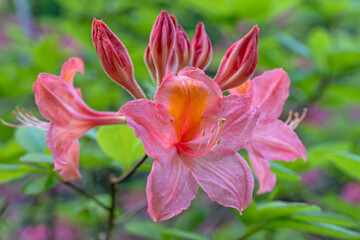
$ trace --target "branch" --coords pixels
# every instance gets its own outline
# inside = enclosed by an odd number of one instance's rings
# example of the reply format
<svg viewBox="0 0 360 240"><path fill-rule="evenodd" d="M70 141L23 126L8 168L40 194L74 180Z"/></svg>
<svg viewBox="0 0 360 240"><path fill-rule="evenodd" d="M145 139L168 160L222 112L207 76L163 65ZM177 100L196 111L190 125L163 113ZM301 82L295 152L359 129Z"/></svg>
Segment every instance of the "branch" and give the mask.
<svg viewBox="0 0 360 240"><path fill-rule="evenodd" d="M6 201L2 207L1 206L0 213L0 217L3 215L10 203Z"/></svg>
<svg viewBox="0 0 360 240"><path fill-rule="evenodd" d="M141 160L137 162L137 164L133 166L133 167L130 171L123 175L119 177L113 176L115 175L110 176L110 180L111 184L119 184L128 179L134 174L139 166L147 159L148 155L145 154Z"/></svg>
<svg viewBox="0 0 360 240"><path fill-rule="evenodd" d="M119 177L117 177L114 175L110 175L109 179L110 185L111 205L109 209L108 208L109 213L107 226L106 231L106 235L105 239L108 240L110 239L112 231L114 226L115 214L116 204L116 200L118 185L124 181L130 178L136 171L141 164L146 160L148 156L145 154L142 159L137 162L130 171L129 171L125 174Z"/></svg>
<svg viewBox="0 0 360 240"><path fill-rule="evenodd" d="M92 200L101 207L109 211L110 211L111 208L107 206L100 201L96 198L84 190L77 186L72 183L68 182L66 182L61 179L62 182L66 185L71 188L75 191Z"/></svg>

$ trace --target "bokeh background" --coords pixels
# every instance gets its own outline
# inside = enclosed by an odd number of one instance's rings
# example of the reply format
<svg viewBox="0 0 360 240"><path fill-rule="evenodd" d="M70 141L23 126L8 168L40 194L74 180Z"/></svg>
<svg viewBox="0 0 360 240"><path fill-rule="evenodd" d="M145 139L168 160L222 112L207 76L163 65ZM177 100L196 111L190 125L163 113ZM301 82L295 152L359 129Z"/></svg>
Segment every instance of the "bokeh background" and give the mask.
<svg viewBox="0 0 360 240"><path fill-rule="evenodd" d="M162 9L175 14L191 39L198 21L204 22L213 45L214 55L207 72L212 78L227 48L242 37L256 24L260 27L259 44L259 60L255 75L274 68L282 68L288 72L292 81L290 97L286 103L283 120L290 110L301 111L306 106L309 110L308 115L296 130L308 151L308 163L300 160L293 163L273 162L271 167L279 179L272 193L254 196L254 202L240 217L237 212L212 202L200 191L189 210L162 224L153 223L147 215L145 191L146 178L151 167L151 160L145 163L136 175L120 187L116 225L112 239L349 239L360 239L360 124L360 1L352 0L144 0L0 0L0 117L9 122L16 122L11 112L17 106L31 111L40 118L34 102L32 86L39 72L47 72L59 75L62 63L72 56L83 58L85 65L85 75L76 75L75 86L81 88L85 101L96 110L115 111L132 98L121 88L111 81L102 70L91 40L91 24L94 17L104 21L127 47L134 64L136 79L150 97L156 90L143 62L143 55L153 23ZM52 159L45 143L43 132L32 129L13 129L0 124L0 240L48 240L100 239L107 216L106 211L61 183L51 169ZM105 203L109 201L107 178L110 173L122 174L144 153L141 144L127 127L108 127L89 132L81 141L80 169L84 177L74 183L85 189Z"/></svg>

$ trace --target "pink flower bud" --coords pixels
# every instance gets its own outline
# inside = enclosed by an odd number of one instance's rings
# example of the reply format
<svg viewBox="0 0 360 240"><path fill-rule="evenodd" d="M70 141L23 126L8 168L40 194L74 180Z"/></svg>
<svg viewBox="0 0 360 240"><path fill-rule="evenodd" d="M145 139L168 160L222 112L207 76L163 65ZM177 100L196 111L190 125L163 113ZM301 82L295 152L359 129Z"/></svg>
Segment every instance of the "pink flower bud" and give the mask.
<svg viewBox="0 0 360 240"><path fill-rule="evenodd" d="M176 72L177 72L188 65L191 59L192 55L191 43L186 33L182 27L181 25L177 25L176 32L176 39L175 50L178 64Z"/></svg>
<svg viewBox="0 0 360 240"><path fill-rule="evenodd" d="M196 27L196 32L192 40L192 54L193 52L192 59L192 66L198 68L205 70L210 62L212 57L212 47L210 39L205 30L205 25L201 22L199 22Z"/></svg>
<svg viewBox="0 0 360 240"><path fill-rule="evenodd" d="M152 78L156 85L157 82L156 77L156 69L151 52L150 47L149 45L148 45L145 51L144 57L144 61L148 69L150 74L151 74Z"/></svg>
<svg viewBox="0 0 360 240"><path fill-rule="evenodd" d="M116 36L105 24L102 20L94 19L92 27L92 36L93 42L101 64L104 70L109 77L113 80L118 83L126 89L134 98L138 99L142 98L146 98L143 92L135 80L133 70L133 65L129 55L124 45Z"/></svg>
<svg viewBox="0 0 360 240"><path fill-rule="evenodd" d="M162 79L166 74L171 56L173 53L176 35L175 28L173 21L166 11L162 11L157 18L152 29L150 36L150 48L154 63L156 67L157 75L157 82L158 86L161 83Z"/></svg>
<svg viewBox="0 0 360 240"><path fill-rule="evenodd" d="M171 14L170 17L173 22L173 23L176 29L177 25L178 27L178 22L175 15L173 14Z"/></svg>
<svg viewBox="0 0 360 240"><path fill-rule="evenodd" d="M238 41L231 46L227 51L221 62L218 72L214 80L217 82L223 91L232 88L239 86L245 82L252 74L256 67L258 59L258 51L257 46L259 29L256 24L248 34Z"/></svg>

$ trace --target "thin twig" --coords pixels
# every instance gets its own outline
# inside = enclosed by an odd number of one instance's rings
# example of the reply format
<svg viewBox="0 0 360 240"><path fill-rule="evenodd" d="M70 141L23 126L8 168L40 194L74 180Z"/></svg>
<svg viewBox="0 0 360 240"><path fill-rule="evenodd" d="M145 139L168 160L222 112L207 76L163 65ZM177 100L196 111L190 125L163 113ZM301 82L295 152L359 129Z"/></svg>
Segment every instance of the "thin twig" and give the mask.
<svg viewBox="0 0 360 240"><path fill-rule="evenodd" d="M95 197L90 194L84 190L77 186L72 183L63 181L63 183L71 188L75 191L92 200L101 207L109 211L110 211L111 208L107 206L100 201Z"/></svg>
<svg viewBox="0 0 360 240"><path fill-rule="evenodd" d="M107 226L106 231L106 235L105 239L108 240L110 239L111 235L114 225L115 216L116 202L117 193L119 184L128 179L133 175L141 164L146 160L148 156L145 154L142 159L137 162L130 171L119 177L117 177L114 175L110 175L109 179L110 185L111 205L109 209L108 208L109 213Z"/></svg>
<svg viewBox="0 0 360 240"><path fill-rule="evenodd" d="M0 212L0 217L4 214L6 210L10 203L9 202L5 202L3 206L1 207Z"/></svg>
<svg viewBox="0 0 360 240"><path fill-rule="evenodd" d="M116 197L117 193L118 185L117 183L113 183L112 184L111 179L116 176L110 176L110 188L111 202L111 206L109 210L109 214L107 226L106 233L106 238L104 239L108 240L110 239L112 230L113 230L115 214L116 202Z"/></svg>
<svg viewBox="0 0 360 240"><path fill-rule="evenodd" d="M148 155L145 154L141 160L135 165L134 165L132 169L125 174L119 177L111 176L110 178L110 182L113 184L119 184L124 181L131 177L136 171L139 166L147 159Z"/></svg>

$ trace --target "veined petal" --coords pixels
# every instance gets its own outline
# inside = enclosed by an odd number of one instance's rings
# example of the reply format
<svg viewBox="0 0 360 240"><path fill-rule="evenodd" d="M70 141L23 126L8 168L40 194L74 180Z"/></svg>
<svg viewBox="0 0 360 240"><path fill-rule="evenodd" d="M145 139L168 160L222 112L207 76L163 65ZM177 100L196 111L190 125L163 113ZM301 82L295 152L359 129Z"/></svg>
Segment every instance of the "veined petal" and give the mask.
<svg viewBox="0 0 360 240"><path fill-rule="evenodd" d="M84 66L83 61L79 58L70 58L69 60L65 62L62 66L61 74L61 78L66 82L67 82L72 85L73 83L73 79L76 73L79 72L82 74L84 74Z"/></svg>
<svg viewBox="0 0 360 240"><path fill-rule="evenodd" d="M259 184L259 188L257 192L257 194L261 194L272 191L276 183L276 176L270 170L270 163L259 154L253 148L249 147L247 149L249 156L250 161L253 168L257 177Z"/></svg>
<svg viewBox="0 0 360 240"><path fill-rule="evenodd" d="M214 150L203 157L195 159L188 158L184 163L188 166L197 182L209 196L213 200L224 206L236 208L241 212L251 204L252 200L252 194L254 186L254 179L250 168L245 160L240 155L236 153L232 155L223 156L223 155Z"/></svg>
<svg viewBox="0 0 360 240"><path fill-rule="evenodd" d="M84 129L80 128L75 128L70 130L65 127L61 127L56 125L50 124L46 138L47 144L55 160L55 165L54 170L58 170L62 169L60 174L65 181L71 181L82 177L78 170L79 166L79 146L78 137L84 134Z"/></svg>
<svg viewBox="0 0 360 240"><path fill-rule="evenodd" d="M173 128L170 116L162 104L156 104L155 102L147 100L137 100L129 102L120 109L119 113L124 115L127 120L127 125L134 129L136 136L142 140L146 153L151 157L158 160L167 160L172 151L176 151L173 145L176 141L176 135Z"/></svg>
<svg viewBox="0 0 360 240"><path fill-rule="evenodd" d="M289 91L290 81L288 74L284 70L280 69L276 69L269 71L265 72L261 75L251 80L251 85L249 89L251 95L253 99L251 106L258 107L261 113L260 119L276 119L280 116L283 109L284 104L289 95Z"/></svg>
<svg viewBox="0 0 360 240"><path fill-rule="evenodd" d="M153 164L152 170L148 178L148 183L146 189L148 204L148 210L149 214L154 221L159 222L166 220L176 215L189 208L192 200L195 198L198 188L198 184L187 167L183 163L177 153L174 153L169 162L165 163L155 160Z"/></svg>
<svg viewBox="0 0 360 240"><path fill-rule="evenodd" d="M171 116L173 120L173 126L176 132L179 141L184 142L190 141L197 135L198 135L207 123L211 123L218 115L220 107L220 101L222 97L220 89L214 81L203 73L201 70L188 67L179 72L178 76L174 76L172 72L170 72L164 77L163 82L157 91L154 97L156 103L162 104Z"/></svg>
<svg viewBox="0 0 360 240"><path fill-rule="evenodd" d="M248 144L260 154L264 158L268 160L276 160L293 161L298 158L302 158L306 162L306 150L304 146L301 141L291 127L287 125L283 122L276 119L276 120L269 122L265 124L259 124L255 129L253 133L251 141Z"/></svg>
<svg viewBox="0 0 360 240"><path fill-rule="evenodd" d="M253 132L258 121L259 115L258 109L250 107L251 100L248 96L244 95L230 95L223 98L220 116L220 118L224 118L225 120L224 128L221 136L221 140L220 144L215 148L219 149L220 148L227 149L233 153L239 150L245 143L249 141Z"/></svg>

